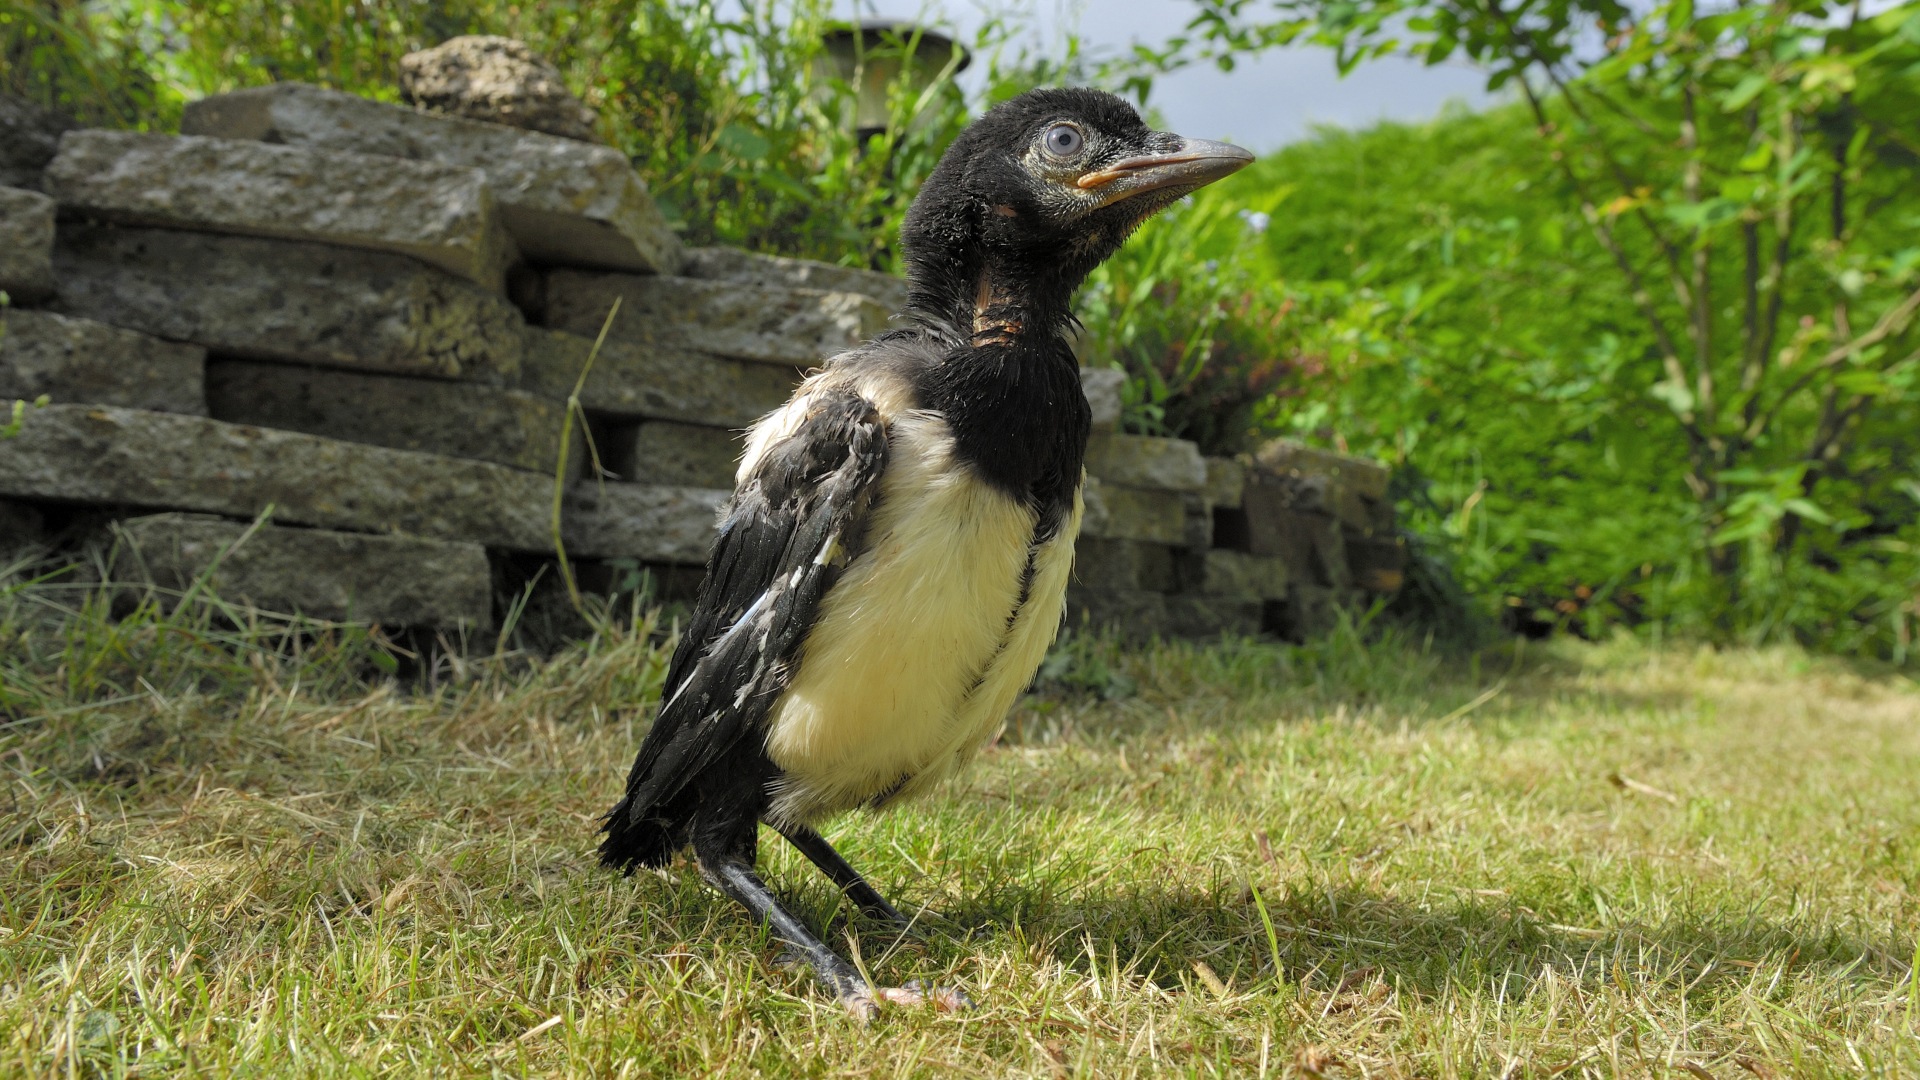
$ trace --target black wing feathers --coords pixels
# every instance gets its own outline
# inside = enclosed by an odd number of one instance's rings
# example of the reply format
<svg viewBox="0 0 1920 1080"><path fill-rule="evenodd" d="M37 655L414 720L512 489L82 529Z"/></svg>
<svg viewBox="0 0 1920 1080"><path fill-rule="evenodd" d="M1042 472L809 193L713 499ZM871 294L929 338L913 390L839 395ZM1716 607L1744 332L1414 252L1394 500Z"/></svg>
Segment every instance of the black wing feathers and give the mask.
<svg viewBox="0 0 1920 1080"><path fill-rule="evenodd" d="M608 814L600 856L608 865L658 864L678 848L683 827L669 807L684 788L749 733L759 736L770 704L785 687L821 598L863 543L863 526L887 457L885 426L871 402L847 390L817 392L796 432L768 447L756 470L736 490L711 553L701 595L672 660L658 716L638 752L624 798Z"/></svg>

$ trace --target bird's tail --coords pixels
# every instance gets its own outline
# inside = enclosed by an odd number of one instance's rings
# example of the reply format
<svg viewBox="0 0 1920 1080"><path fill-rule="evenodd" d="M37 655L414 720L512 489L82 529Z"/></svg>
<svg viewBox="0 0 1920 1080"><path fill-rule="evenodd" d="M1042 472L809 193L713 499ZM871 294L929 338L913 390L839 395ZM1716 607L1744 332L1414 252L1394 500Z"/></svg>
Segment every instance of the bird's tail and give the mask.
<svg viewBox="0 0 1920 1080"><path fill-rule="evenodd" d="M641 867L659 867L665 865L677 850L686 843L687 823L682 816L660 807L650 807L637 814L633 812L632 795L630 791L605 817L602 830L605 835L597 851L603 865L630 872Z"/></svg>

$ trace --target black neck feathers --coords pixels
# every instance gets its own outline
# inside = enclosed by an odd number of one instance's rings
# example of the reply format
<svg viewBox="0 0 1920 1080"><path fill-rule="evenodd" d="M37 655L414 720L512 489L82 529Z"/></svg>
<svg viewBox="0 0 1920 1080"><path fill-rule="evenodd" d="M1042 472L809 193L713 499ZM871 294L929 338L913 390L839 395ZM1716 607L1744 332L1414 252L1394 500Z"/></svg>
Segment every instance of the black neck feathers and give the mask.
<svg viewBox="0 0 1920 1080"><path fill-rule="evenodd" d="M1041 535L1050 537L1070 513L1092 420L1066 333L1072 324L1071 294L1092 267L1078 268L1063 253L1023 249L988 235L983 218L1012 216L966 197L931 199L937 174L910 211L902 239L909 268L907 319L948 345L944 361L921 372L918 389L925 407L943 414L954 436L958 456L989 484L1032 505L1041 516Z"/></svg>

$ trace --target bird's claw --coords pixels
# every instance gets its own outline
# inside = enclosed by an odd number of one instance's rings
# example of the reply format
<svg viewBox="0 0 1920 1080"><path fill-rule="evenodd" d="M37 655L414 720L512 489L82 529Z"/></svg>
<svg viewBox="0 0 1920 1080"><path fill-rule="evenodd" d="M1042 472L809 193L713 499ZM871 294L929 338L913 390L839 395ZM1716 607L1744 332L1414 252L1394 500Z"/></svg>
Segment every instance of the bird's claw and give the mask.
<svg viewBox="0 0 1920 1080"><path fill-rule="evenodd" d="M917 979L899 987L875 987L842 995L840 999L842 1006L864 1023L877 1017L881 1003L910 1007L919 1007L931 1003L939 1012L948 1013L970 1010L974 1004L961 990L947 987L930 987Z"/></svg>

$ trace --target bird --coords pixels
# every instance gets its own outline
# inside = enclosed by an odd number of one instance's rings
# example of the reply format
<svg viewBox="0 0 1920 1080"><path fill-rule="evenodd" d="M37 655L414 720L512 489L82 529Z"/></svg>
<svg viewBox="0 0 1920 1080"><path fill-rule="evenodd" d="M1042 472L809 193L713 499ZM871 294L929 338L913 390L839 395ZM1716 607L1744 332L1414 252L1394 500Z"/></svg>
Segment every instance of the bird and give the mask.
<svg viewBox="0 0 1920 1080"><path fill-rule="evenodd" d="M689 846L703 880L759 918L851 1013L868 1020L885 1003L967 1007L959 990L874 986L781 904L754 870L762 822L789 841L867 915L905 929L911 923L821 836L820 825L848 811L892 809L941 785L997 733L1061 627L1083 506L1084 456L1092 422L1071 343L1073 292L1152 214L1254 160L1242 147L1151 129L1123 98L1088 88L1030 90L990 108L954 139L907 208L899 238L909 289L895 326L810 372L787 403L751 425L693 608L673 652L657 713L636 754L623 795L602 820L601 863L626 872L663 866Z"/></svg>

